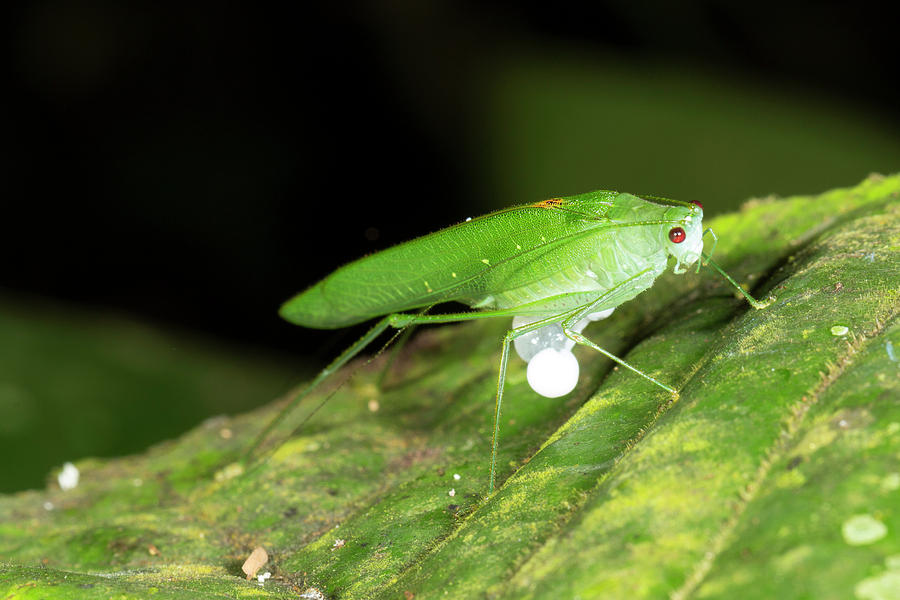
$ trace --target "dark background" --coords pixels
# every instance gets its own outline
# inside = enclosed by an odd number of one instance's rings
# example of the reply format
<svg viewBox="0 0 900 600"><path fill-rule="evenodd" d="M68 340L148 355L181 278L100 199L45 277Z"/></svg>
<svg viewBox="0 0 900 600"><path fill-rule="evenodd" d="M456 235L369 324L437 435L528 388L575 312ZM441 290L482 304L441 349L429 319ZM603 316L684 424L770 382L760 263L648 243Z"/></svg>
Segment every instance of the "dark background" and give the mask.
<svg viewBox="0 0 900 600"><path fill-rule="evenodd" d="M86 314L117 314L162 331L183 332L281 366L322 364L355 334L308 332L279 321L275 310L281 302L339 265L368 252L499 207L602 188L702 200L709 215L731 209L750 196L815 192L856 183L872 171L895 172L900 160L900 110L896 95L896 22L866 3L626 2L514 5L473 2L291 3L287 8L252 2L196 4L125 3L84 0L30 2L6 7L7 72L1 292L20 325L69 314L80 323ZM121 447L77 445L44 457L26 486L64 458L138 450L154 439L176 435L217 410L237 411L267 401L268 395L221 407L167 415L166 425L127 435ZM4 408L3 386L23 385L20 371L0 368L0 418ZM29 351L7 331L9 357ZM17 446L44 436L14 431ZM54 370L37 350L30 360ZM20 410L24 401L6 401L7 411Z"/></svg>

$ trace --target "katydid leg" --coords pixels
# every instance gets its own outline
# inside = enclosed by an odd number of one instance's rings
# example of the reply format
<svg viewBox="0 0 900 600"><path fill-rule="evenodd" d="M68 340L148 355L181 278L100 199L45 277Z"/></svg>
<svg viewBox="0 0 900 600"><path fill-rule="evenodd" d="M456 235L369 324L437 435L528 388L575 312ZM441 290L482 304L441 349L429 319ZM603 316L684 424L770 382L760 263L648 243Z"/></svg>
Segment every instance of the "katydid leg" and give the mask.
<svg viewBox="0 0 900 600"><path fill-rule="evenodd" d="M386 382L393 366L406 343L415 329L415 325L409 325L401 330L399 337L397 337L389 354L388 359L376 381L376 386L379 390L383 390L387 389ZM385 346L389 345L394 340L390 340Z"/></svg>
<svg viewBox="0 0 900 600"><path fill-rule="evenodd" d="M393 314L378 321L366 334L345 350L327 366L321 370L315 378L304 388L296 392L290 400L266 426L257 436L251 446L244 455L244 462L248 462L255 452L260 448L274 428L291 412L297 407L302 400L330 376L353 358L392 325ZM304 419L303 423L319 409L317 408Z"/></svg>
<svg viewBox="0 0 900 600"><path fill-rule="evenodd" d="M555 315L522 326L517 328L508 330L503 340L501 359L499 368L492 440L492 447L489 494L493 493L496 469L496 461L499 438L499 429L502 399L504 390L507 367L511 344L516 338L566 318L573 312L571 311L557 315Z"/></svg>
<svg viewBox="0 0 900 600"><path fill-rule="evenodd" d="M574 325L589 314L598 310L614 295L639 278L649 273L651 269L645 269L615 286L584 307L562 321L561 325L565 335L578 344L589 347L599 352L608 358L657 385L670 393L677 398L679 393L674 389L640 370L618 357L598 346L580 333L572 329Z"/></svg>
<svg viewBox="0 0 900 600"><path fill-rule="evenodd" d="M598 346L582 335L564 326L563 330L566 335L578 344L589 347L599 352L608 358L657 385L673 395L676 399L679 395L678 392L674 389L640 370L618 357Z"/></svg>
<svg viewBox="0 0 900 600"><path fill-rule="evenodd" d="M388 315L379 320L371 329L324 368L317 375L306 387L296 393L258 435L251 446L244 454L243 461L247 464L261 447L277 425L299 405L301 401L338 370L354 358L372 342L390 328L401 330L424 324L448 323L515 315L515 311L507 309L490 311L434 315L420 314L396 313ZM292 436L314 416L331 397L327 396L307 414L288 437ZM533 324L538 327L565 317L568 313ZM527 331L534 329L529 325Z"/></svg>

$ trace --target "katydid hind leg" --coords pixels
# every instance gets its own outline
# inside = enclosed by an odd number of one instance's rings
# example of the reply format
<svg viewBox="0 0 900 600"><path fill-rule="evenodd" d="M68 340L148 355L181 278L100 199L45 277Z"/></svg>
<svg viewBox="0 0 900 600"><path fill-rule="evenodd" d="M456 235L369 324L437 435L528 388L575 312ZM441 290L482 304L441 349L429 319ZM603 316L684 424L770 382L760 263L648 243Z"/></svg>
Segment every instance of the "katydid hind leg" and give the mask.
<svg viewBox="0 0 900 600"><path fill-rule="evenodd" d="M286 404L256 437L253 443L244 456L243 462L250 462L272 432L300 403L304 399L344 365L355 357L375 339L393 325L393 314L383 318L358 340L344 351L328 365L320 371L314 379L304 388L296 392ZM303 419L300 426L306 423L328 399L327 398Z"/></svg>
<svg viewBox="0 0 900 600"><path fill-rule="evenodd" d="M376 381L376 386L378 390L383 391L390 389L389 378L394 366L407 342L416 328L416 325L409 325L401 330L400 334L392 345L388 358L379 375ZM384 347L391 343L391 340Z"/></svg>
<svg viewBox="0 0 900 600"><path fill-rule="evenodd" d="M513 311L502 310L465 313L456 313L437 315L398 313L388 315L380 319L366 334L345 350L327 366L304 388L298 391L257 436L251 446L244 454L242 461L246 464L251 463L276 427L292 412L298 407L302 400L312 393L341 368L354 358L383 333L390 328L406 330L421 324L432 324L449 323L484 319L505 316L513 316ZM327 396L308 413L285 439L293 436L327 403L331 396ZM379 352L383 351L390 343L389 342Z"/></svg>

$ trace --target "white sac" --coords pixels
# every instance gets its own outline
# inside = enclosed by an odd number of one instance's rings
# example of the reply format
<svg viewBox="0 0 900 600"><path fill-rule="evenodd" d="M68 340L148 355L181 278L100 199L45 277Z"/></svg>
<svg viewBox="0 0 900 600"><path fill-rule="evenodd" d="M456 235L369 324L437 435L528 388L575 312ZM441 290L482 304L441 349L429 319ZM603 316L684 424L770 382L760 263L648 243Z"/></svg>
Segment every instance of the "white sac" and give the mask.
<svg viewBox="0 0 900 600"><path fill-rule="evenodd" d="M567 350L560 351L553 348L545 348L532 358L528 364L526 373L529 384L536 393L548 398L557 398L565 395L572 391L577 384L579 375L579 364L573 353Z"/></svg>
<svg viewBox="0 0 900 600"><path fill-rule="evenodd" d="M579 364L571 351L576 343L565 335L559 323L553 323L514 339L514 346L518 355L528 363L527 377L529 384L535 392L543 396L553 398L562 396L572 391L577 383L579 372ZM605 319L613 313L614 308L590 314L571 328L579 334L590 322ZM514 316L512 323L513 329L544 319L548 315Z"/></svg>

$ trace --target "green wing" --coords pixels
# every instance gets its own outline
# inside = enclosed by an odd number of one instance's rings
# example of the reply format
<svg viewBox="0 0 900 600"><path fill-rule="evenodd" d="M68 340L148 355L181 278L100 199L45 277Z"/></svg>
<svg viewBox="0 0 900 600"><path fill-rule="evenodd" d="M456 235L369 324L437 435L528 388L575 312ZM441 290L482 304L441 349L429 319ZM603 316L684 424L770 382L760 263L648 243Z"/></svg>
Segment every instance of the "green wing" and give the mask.
<svg viewBox="0 0 900 600"><path fill-rule="evenodd" d="M328 329L344 327L387 314L450 301L476 298L490 293L486 276L496 266L559 244L598 228L611 226L607 214L618 194L614 192L598 191L577 196L510 208L469 220L349 263L287 302L281 307L281 315L291 322L307 327Z"/></svg>

